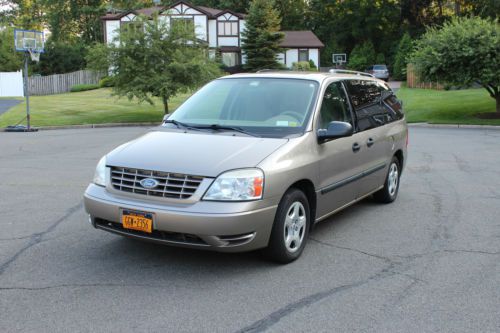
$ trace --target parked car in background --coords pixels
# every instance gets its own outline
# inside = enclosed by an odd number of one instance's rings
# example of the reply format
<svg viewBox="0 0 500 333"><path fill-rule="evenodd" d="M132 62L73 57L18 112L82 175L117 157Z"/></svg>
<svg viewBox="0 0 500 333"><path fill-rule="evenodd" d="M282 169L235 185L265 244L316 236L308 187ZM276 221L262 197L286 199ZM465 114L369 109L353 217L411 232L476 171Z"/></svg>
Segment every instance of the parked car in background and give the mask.
<svg viewBox="0 0 500 333"><path fill-rule="evenodd" d="M85 192L84 201L90 222L96 228L124 236L165 244L228 252L249 251L263 248L272 259L285 263L295 260L303 251L310 229L318 222L372 194L380 202L389 203L397 199L399 181L406 159L407 127L400 103L386 83L365 73L345 71L349 73L300 73L288 72L232 75L212 81L193 95L172 114L167 117L162 125L143 136L120 146L103 157L97 165L94 179Z"/></svg>
<svg viewBox="0 0 500 333"><path fill-rule="evenodd" d="M381 65L377 65L369 66L366 70L366 72L371 74L377 78L388 82L390 74L388 69L386 65L382 64Z"/></svg>

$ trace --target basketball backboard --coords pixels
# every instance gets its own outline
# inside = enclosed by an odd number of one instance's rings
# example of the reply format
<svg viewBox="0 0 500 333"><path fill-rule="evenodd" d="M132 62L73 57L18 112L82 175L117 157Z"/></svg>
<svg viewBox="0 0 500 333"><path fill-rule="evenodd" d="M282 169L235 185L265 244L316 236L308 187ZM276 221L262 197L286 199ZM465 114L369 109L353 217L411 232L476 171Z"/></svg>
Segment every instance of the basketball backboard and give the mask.
<svg viewBox="0 0 500 333"><path fill-rule="evenodd" d="M30 30L14 29L14 37L15 47L16 51L22 52L39 53L44 53L44 33L40 31Z"/></svg>
<svg viewBox="0 0 500 333"><path fill-rule="evenodd" d="M346 63L347 61L347 55L344 53L340 54L333 54L332 57L332 62L335 64L341 65Z"/></svg>

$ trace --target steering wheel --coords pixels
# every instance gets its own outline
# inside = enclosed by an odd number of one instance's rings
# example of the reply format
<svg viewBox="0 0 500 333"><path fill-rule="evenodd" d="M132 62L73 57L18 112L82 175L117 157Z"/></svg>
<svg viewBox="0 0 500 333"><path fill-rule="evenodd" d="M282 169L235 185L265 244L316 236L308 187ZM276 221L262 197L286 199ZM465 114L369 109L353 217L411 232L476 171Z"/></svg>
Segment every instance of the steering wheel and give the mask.
<svg viewBox="0 0 500 333"><path fill-rule="evenodd" d="M300 123L302 122L303 118L303 114L300 113L295 111L288 110L278 114L280 115L284 115L289 116L294 118Z"/></svg>

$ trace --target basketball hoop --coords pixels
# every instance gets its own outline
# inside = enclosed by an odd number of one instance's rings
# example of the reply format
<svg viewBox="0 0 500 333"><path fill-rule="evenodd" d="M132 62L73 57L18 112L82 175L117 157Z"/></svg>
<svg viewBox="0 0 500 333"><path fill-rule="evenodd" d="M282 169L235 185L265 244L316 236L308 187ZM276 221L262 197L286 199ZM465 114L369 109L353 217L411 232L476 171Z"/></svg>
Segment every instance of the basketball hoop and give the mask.
<svg viewBox="0 0 500 333"><path fill-rule="evenodd" d="M35 49L30 48L29 47L27 51L29 52L32 61L37 62L41 61L40 60L40 57L41 53L35 51Z"/></svg>

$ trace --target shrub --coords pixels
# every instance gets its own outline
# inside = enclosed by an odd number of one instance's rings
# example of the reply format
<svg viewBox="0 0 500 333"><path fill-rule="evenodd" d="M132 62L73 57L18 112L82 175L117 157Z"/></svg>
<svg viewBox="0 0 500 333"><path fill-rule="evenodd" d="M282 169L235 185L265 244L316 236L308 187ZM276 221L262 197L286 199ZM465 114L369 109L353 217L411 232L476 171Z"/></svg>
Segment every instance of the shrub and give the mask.
<svg viewBox="0 0 500 333"><path fill-rule="evenodd" d="M317 69L317 67L312 59L310 59L309 62L310 69L316 71Z"/></svg>
<svg viewBox="0 0 500 333"><path fill-rule="evenodd" d="M411 38L409 34L405 33L401 39L398 45L398 49L395 58L393 69L393 75L395 79L402 80L406 80L406 68L408 63L407 59L411 52L413 47L413 43Z"/></svg>
<svg viewBox="0 0 500 333"><path fill-rule="evenodd" d="M113 87L114 85L114 81L113 77L106 76L108 77L103 77L99 82L99 86L100 88L109 87Z"/></svg>
<svg viewBox="0 0 500 333"><path fill-rule="evenodd" d="M73 92L77 92L90 90L99 89L99 85L97 84L79 84L71 87L70 91Z"/></svg>
<svg viewBox="0 0 500 333"><path fill-rule="evenodd" d="M310 64L308 61L302 61L300 62L294 62L292 65L292 69L295 71L308 71L311 69Z"/></svg>
<svg viewBox="0 0 500 333"><path fill-rule="evenodd" d="M356 45L350 54L348 64L348 68L354 70L364 71L368 66L372 65L376 62L377 58L373 44L370 42L364 42L364 43Z"/></svg>

